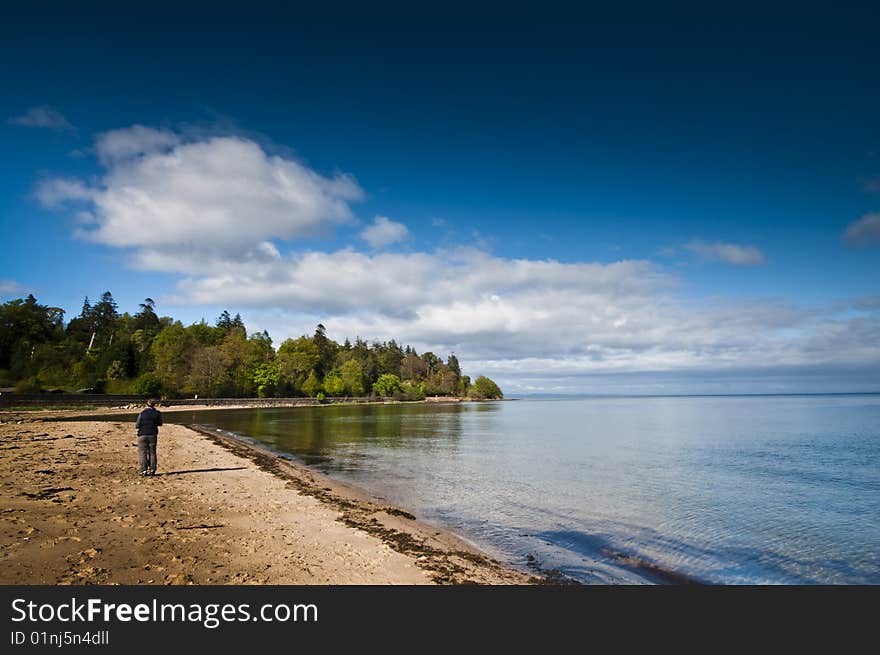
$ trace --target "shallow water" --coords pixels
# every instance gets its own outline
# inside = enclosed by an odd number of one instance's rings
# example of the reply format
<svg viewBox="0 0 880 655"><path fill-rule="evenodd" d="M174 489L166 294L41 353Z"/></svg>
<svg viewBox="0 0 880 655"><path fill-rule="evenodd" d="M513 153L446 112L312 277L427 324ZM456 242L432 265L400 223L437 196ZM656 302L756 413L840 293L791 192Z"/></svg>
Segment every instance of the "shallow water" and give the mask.
<svg viewBox="0 0 880 655"><path fill-rule="evenodd" d="M529 557L584 582L657 582L665 578L640 563L700 581L720 583L880 583L880 395L843 396L764 396L587 398L450 405L374 405L165 413L168 421L205 424L252 436L333 476L358 485L433 522L446 525L490 553L514 565L525 566Z"/></svg>

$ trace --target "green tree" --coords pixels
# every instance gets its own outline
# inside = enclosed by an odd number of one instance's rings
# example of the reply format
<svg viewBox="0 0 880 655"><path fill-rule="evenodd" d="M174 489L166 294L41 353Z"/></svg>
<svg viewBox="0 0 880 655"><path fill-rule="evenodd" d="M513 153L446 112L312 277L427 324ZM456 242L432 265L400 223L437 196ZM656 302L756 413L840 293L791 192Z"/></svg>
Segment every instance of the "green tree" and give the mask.
<svg viewBox="0 0 880 655"><path fill-rule="evenodd" d="M340 366L340 373L344 386L345 391L348 395L355 396L363 396L365 392L364 375L359 362L355 359L350 359Z"/></svg>
<svg viewBox="0 0 880 655"><path fill-rule="evenodd" d="M318 324L312 339L313 344L317 347L319 355L319 361L316 367L317 372L319 376L324 376L332 369L336 359L336 355L339 348L338 344L326 336L326 329L323 324Z"/></svg>
<svg viewBox="0 0 880 655"><path fill-rule="evenodd" d="M453 371L447 369L437 375L440 377L440 388L442 395L451 396L457 395L459 387L459 376Z"/></svg>
<svg viewBox="0 0 880 655"><path fill-rule="evenodd" d="M306 396L315 397L322 391L322 385L313 369L301 386L301 390Z"/></svg>
<svg viewBox="0 0 880 655"><path fill-rule="evenodd" d="M241 317L239 313L236 313L235 317L232 320L230 326L230 330L236 332L240 333L242 336L246 336L246 328Z"/></svg>
<svg viewBox="0 0 880 655"><path fill-rule="evenodd" d="M134 328L141 330L150 335L155 335L158 331L160 327L159 319L154 310L155 306L155 301L148 297L139 306L141 311L134 316Z"/></svg>
<svg viewBox="0 0 880 655"><path fill-rule="evenodd" d="M102 294L101 299L92 309L93 323L93 332L94 338L90 340L90 345L95 346L100 344L107 345L111 345L114 332L114 325L119 315L116 303L110 291L107 291Z"/></svg>
<svg viewBox="0 0 880 655"><path fill-rule="evenodd" d="M228 373L228 362L224 350L219 346L197 346L193 351L191 359L190 372L186 380L188 392L208 398L226 396L231 386Z"/></svg>
<svg viewBox="0 0 880 655"><path fill-rule="evenodd" d="M324 390L328 395L335 396L342 395L345 390L345 384L339 371L338 370L331 371L325 376L323 386L324 386Z"/></svg>
<svg viewBox="0 0 880 655"><path fill-rule="evenodd" d="M159 395L162 390L162 381L152 373L148 372L138 377L133 386L134 393L143 394L153 396Z"/></svg>
<svg viewBox="0 0 880 655"><path fill-rule="evenodd" d="M86 296L80 314L64 326L64 309L40 305L33 296L0 304L0 385L27 388L99 388L108 382L108 390L120 392L130 389L146 393L173 396L183 393L236 396L299 394L362 395L374 385L376 394L416 398L428 394L465 395L482 398L501 397L501 391L488 378L472 386L453 353L445 362L430 352L420 356L412 347L399 345L395 340L369 343L358 337L341 345L326 336L325 326L319 324L313 336L285 340L276 352L267 331L247 337L241 316L224 311L214 327L203 321L186 327L169 316L157 317L153 299L145 298L135 314L121 313L109 290L93 305Z"/></svg>
<svg viewBox="0 0 880 655"><path fill-rule="evenodd" d="M273 361L260 364L254 371L253 381L256 387L258 396L262 398L273 396L277 387L280 377L280 372L278 364Z"/></svg>
<svg viewBox="0 0 880 655"><path fill-rule="evenodd" d="M221 349L227 361L227 370L230 381L232 394L237 397L246 397L254 395L255 391L253 380L253 375L255 368L266 361L266 355L263 344L246 339L243 331L232 329L221 344Z"/></svg>
<svg viewBox="0 0 880 655"><path fill-rule="evenodd" d="M222 330L227 331L231 328L232 324L232 320L228 310L224 310L218 318L216 322L216 327Z"/></svg>
<svg viewBox="0 0 880 655"><path fill-rule="evenodd" d="M387 373L379 376L379 377L373 385L373 391L378 395L384 397L389 397L402 390L400 378L396 375Z"/></svg>
<svg viewBox="0 0 880 655"><path fill-rule="evenodd" d="M106 378L109 380L118 380L124 378L126 375L125 367L123 365L120 360L114 360L108 368L106 374Z"/></svg>
<svg viewBox="0 0 880 655"><path fill-rule="evenodd" d="M275 352L272 346L272 341L267 330L260 333L254 333L247 339L251 348L253 356L267 362L275 357Z"/></svg>
<svg viewBox="0 0 880 655"><path fill-rule="evenodd" d="M22 377L31 374L27 370L32 359L35 346L62 338L63 313L61 309L40 305L31 294L25 299L12 300L0 306L0 368L9 368L17 354Z"/></svg>
<svg viewBox="0 0 880 655"><path fill-rule="evenodd" d="M406 353L401 366L400 374L402 379L411 380L415 381L424 379L427 370L424 361L419 357L415 351L410 350Z"/></svg>
<svg viewBox="0 0 880 655"><path fill-rule="evenodd" d="M164 329L156 336L151 345L150 352L153 362L153 373L158 380L163 393L167 395L175 395L182 389L187 373L187 356L189 352L189 345L183 325L178 321Z"/></svg>
<svg viewBox="0 0 880 655"><path fill-rule="evenodd" d="M357 337L351 351L351 356L357 360L365 377L368 382L375 380L378 376L375 353L369 347L366 342L359 337Z"/></svg>
<svg viewBox="0 0 880 655"><path fill-rule="evenodd" d="M429 351L424 353L421 357L425 368L425 375L429 378L433 376L441 362L440 358L433 353Z"/></svg>
<svg viewBox="0 0 880 655"><path fill-rule="evenodd" d="M489 378L485 376L478 376L474 382L470 390L470 396L477 399L499 399L503 398L503 394L497 384Z"/></svg>
<svg viewBox="0 0 880 655"><path fill-rule="evenodd" d="M424 383L417 383L410 380L402 381L402 393L406 396L408 400L421 400L425 398L425 387Z"/></svg>
<svg viewBox="0 0 880 655"><path fill-rule="evenodd" d="M94 330L94 312L88 297L86 296L83 303L81 312L79 316L73 318L69 323L66 329L66 334L75 340L87 345Z"/></svg>
<svg viewBox="0 0 880 655"><path fill-rule="evenodd" d="M374 344L374 348L376 355L377 366L379 374L386 373L392 373L396 374L400 373L402 364L404 360L404 352L393 339L386 343Z"/></svg>
<svg viewBox="0 0 880 655"><path fill-rule="evenodd" d="M203 320L186 327L187 336L193 343L208 346L219 345L228 333L221 328L210 326Z"/></svg>
<svg viewBox="0 0 880 655"><path fill-rule="evenodd" d="M320 359L320 353L316 345L308 337L303 336L296 339L287 339L280 345L276 358L279 365L282 384L295 389L301 388L302 384L311 372L318 366Z"/></svg>

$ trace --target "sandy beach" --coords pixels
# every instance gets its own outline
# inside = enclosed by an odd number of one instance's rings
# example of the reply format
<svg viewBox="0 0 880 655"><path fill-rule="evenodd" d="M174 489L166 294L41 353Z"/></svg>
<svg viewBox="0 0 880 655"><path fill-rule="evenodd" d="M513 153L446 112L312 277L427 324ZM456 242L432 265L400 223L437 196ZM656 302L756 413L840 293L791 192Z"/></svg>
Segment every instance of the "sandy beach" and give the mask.
<svg viewBox="0 0 880 655"><path fill-rule="evenodd" d="M500 565L446 531L417 520L404 510L375 502L356 489L337 483L308 469L236 440L175 425L162 427L159 442L159 475L151 479L137 476L137 448L131 423L89 421L61 422L62 411L0 413L0 584L519 584L537 582L536 578Z"/></svg>

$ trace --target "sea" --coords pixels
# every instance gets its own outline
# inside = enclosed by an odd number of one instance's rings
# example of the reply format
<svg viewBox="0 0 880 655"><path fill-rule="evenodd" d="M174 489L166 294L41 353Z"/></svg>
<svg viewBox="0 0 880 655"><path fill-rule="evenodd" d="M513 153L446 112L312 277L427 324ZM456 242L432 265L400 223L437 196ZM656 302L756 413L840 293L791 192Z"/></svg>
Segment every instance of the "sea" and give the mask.
<svg viewBox="0 0 880 655"><path fill-rule="evenodd" d="M524 570L550 572L584 584L641 584L690 582L717 584L880 584L880 394L846 395L571 397L454 404L383 404L166 413L166 421L197 424L252 438L332 477L359 486L383 501L406 508L423 520L447 528L499 560Z"/></svg>

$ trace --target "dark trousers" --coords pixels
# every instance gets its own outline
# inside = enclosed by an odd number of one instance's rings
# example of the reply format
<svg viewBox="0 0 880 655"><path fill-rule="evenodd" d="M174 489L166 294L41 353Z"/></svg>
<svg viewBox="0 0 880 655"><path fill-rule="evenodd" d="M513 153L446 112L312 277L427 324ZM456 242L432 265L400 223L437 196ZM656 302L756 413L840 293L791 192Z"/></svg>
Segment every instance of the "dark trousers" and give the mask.
<svg viewBox="0 0 880 655"><path fill-rule="evenodd" d="M155 474L157 466L157 435L139 435L137 440L140 459L140 472L148 471Z"/></svg>

